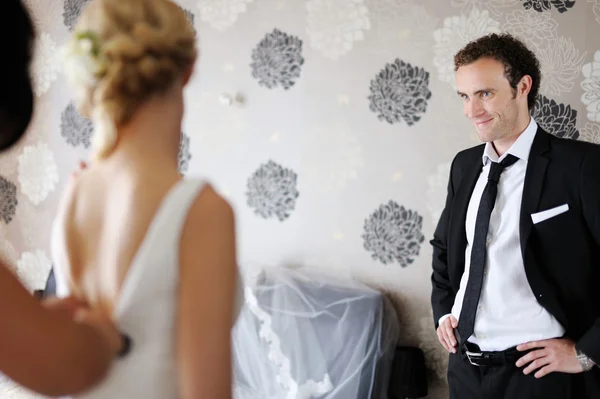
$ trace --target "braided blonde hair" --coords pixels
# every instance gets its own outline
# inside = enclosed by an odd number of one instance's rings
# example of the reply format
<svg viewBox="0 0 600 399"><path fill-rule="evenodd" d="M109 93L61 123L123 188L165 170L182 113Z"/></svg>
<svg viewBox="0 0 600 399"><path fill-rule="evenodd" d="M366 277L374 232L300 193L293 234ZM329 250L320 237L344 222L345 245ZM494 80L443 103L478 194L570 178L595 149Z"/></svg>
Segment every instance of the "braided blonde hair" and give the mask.
<svg viewBox="0 0 600 399"><path fill-rule="evenodd" d="M76 92L76 105L83 114L92 119L95 125L92 154L95 159L105 158L112 152L118 139L116 127L127 123L140 105L153 95L167 90L194 62L197 55L195 33L183 10L169 0L93 0L86 8L76 26L69 45L76 46L81 37L93 39L90 51L96 63L92 79L82 80L73 79Z"/></svg>

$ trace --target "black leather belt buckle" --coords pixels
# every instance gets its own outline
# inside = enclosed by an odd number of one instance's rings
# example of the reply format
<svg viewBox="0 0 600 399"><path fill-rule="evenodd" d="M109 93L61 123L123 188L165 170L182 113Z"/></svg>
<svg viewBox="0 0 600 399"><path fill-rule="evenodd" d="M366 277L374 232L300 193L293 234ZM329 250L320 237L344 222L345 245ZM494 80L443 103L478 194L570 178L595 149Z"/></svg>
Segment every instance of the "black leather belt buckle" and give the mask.
<svg viewBox="0 0 600 399"><path fill-rule="evenodd" d="M481 361L487 358L488 358L484 353L480 352L472 352L467 350L466 349L465 354L468 360L471 365L479 367L483 365Z"/></svg>
<svg viewBox="0 0 600 399"><path fill-rule="evenodd" d="M529 351L519 352L512 348L508 350L499 352L484 352L469 350L466 346L463 353L471 365L479 367L484 366L496 366L508 364L516 362L521 357L525 355Z"/></svg>

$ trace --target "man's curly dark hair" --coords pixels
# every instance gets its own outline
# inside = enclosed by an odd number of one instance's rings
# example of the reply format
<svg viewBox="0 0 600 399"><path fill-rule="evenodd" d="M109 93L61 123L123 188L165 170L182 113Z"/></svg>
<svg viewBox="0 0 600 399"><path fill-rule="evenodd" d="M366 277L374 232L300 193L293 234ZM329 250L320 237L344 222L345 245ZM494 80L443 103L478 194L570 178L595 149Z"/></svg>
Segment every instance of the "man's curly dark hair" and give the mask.
<svg viewBox="0 0 600 399"><path fill-rule="evenodd" d="M518 83L524 75L529 75L532 80L532 86L528 96L528 106L530 113L534 109L540 85L541 76L540 65L539 61L533 52L526 47L524 43L509 34L489 34L469 43L454 56L454 70L456 71L461 67L472 63L482 58L490 58L500 62L504 65L505 75L515 95Z"/></svg>

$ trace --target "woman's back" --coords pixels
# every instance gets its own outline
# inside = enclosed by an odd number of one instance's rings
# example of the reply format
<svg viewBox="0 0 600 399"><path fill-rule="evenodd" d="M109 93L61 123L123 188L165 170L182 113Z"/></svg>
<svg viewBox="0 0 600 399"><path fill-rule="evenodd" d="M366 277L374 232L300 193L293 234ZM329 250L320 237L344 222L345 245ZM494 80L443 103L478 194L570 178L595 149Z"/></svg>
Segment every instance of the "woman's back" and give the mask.
<svg viewBox="0 0 600 399"><path fill-rule="evenodd" d="M106 380L82 398L136 398L161 399L180 398L177 371L177 318L179 299L179 257L180 241L190 207L204 197L217 196L211 188L200 180L176 180L170 185L158 182L151 187L142 183L125 190L126 183L102 187L102 180L96 171L91 170L77 177L72 192L72 201L67 201L57 220L53 234L53 253L55 260L58 292L60 296L73 293L89 300L92 305L100 306L113 316L118 328L129 335L134 343L134 348L127 357L117 362ZM238 279L238 299L235 314L239 308L241 286ZM202 301L202 293L197 293L198 301Z"/></svg>
<svg viewBox="0 0 600 399"><path fill-rule="evenodd" d="M174 174L169 176L162 174L151 176L123 170L122 165L112 163L80 172L67 189L57 217L57 224L62 225L64 240L65 247L68 251L60 262L69 266L69 274L70 288L74 294L84 296L90 305L101 308L111 315L116 305L116 301L129 269L149 234L151 227L172 190L182 181L179 176ZM151 169L150 162L139 166Z"/></svg>
<svg viewBox="0 0 600 399"><path fill-rule="evenodd" d="M148 211L136 212L126 199L136 194L123 195L122 207L114 206L116 189L103 195L97 190L86 191L89 182L81 181L81 197L74 195L74 208L65 208L65 213L58 218L53 235L53 254L55 262L58 295L65 296L72 293L89 300L91 306L100 306L113 316L118 329L130 335L136 347L125 359L117 362L106 380L86 396L91 398L130 397L159 398L176 398L174 339L178 275L176 243L189 204L201 183L193 181L178 183L167 196L145 229L138 227L134 220L148 219ZM107 196L106 207L93 207L93 203L100 202ZM64 228L71 223L75 224L74 228ZM92 176L79 176L83 180ZM119 218L122 230L118 231ZM101 194L93 198L94 193Z"/></svg>

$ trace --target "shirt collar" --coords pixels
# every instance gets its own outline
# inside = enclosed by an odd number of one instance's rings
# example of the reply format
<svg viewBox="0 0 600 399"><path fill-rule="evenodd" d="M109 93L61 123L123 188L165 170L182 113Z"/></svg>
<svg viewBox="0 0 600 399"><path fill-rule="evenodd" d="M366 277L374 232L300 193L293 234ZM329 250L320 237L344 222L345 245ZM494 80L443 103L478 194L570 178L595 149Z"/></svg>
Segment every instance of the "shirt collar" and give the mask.
<svg viewBox="0 0 600 399"><path fill-rule="evenodd" d="M484 166L490 161L496 162L500 162L505 158L507 154L511 154L519 159L527 161L529 157L530 150L537 131L538 126L534 119L530 117L530 121L527 127L505 154L500 157L499 158L491 142L486 143L482 157L482 161Z"/></svg>

